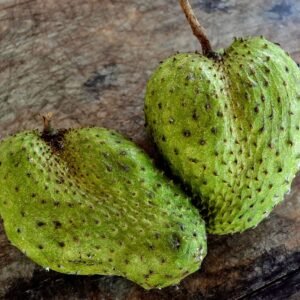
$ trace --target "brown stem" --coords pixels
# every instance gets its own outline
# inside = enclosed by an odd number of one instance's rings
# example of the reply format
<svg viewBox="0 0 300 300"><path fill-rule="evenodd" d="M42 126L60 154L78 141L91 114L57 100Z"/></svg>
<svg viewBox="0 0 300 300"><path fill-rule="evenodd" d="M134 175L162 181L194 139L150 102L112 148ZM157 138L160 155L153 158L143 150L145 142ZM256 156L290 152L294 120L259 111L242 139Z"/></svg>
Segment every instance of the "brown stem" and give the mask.
<svg viewBox="0 0 300 300"><path fill-rule="evenodd" d="M180 2L181 7L191 27L194 34L200 42L202 49L203 55L208 56L208 57L212 55L213 51L210 42L207 37L205 33L205 30L201 25L197 19L188 0L179 0Z"/></svg>
<svg viewBox="0 0 300 300"><path fill-rule="evenodd" d="M52 112L48 112L48 113L42 115L43 120L44 124L44 128L40 136L46 143L50 146L54 153L56 153L63 150L64 146L64 136L67 131L68 130L62 129L56 129L51 126L52 116L53 118L53 114Z"/></svg>
<svg viewBox="0 0 300 300"><path fill-rule="evenodd" d="M51 123L53 115L52 111L42 115L44 128L43 129L43 133L46 134L52 134L54 133L54 129L52 128Z"/></svg>

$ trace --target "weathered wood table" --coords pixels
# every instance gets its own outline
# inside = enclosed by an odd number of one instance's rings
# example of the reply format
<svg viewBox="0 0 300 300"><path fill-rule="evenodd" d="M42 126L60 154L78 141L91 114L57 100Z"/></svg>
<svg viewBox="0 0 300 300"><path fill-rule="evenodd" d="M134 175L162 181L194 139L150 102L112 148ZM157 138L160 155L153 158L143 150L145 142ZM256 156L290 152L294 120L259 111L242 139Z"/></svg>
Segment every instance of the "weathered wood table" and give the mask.
<svg viewBox="0 0 300 300"><path fill-rule="evenodd" d="M169 1L155 0L150 1L134 0L0 0L0 137L24 129L41 127L40 112L54 111L57 126L62 127L89 125L101 125L117 129L131 137L152 155L154 151L144 132L143 99L147 79L160 60L177 51L192 51L201 49L193 35L176 0ZM265 221L256 228L239 235L225 236L208 236L209 252L202 269L184 280L179 286L147 292L128 281L117 277L93 276L89 277L71 276L46 271L29 260L8 242L1 226L0 231L0 297L9 299L300 299L300 177L294 181L292 193ZM280 43L299 63L300 59L300 2L296 0L239 1L235 0L193 0L192 6L206 28L215 48L228 46L234 36L249 35L264 35L269 39Z"/></svg>

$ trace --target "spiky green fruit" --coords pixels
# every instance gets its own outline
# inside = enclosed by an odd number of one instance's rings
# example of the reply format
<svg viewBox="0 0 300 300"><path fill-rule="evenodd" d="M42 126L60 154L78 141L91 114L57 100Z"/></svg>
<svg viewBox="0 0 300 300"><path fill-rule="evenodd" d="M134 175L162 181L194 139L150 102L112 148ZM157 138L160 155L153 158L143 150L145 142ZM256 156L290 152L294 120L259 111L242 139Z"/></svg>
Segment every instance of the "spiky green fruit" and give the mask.
<svg viewBox="0 0 300 300"><path fill-rule="evenodd" d="M207 219L207 228L210 233L223 234L239 232L255 226L267 216L275 205L284 199L284 195L290 188L291 182L299 167L300 155L300 72L295 62L278 46L261 37L255 37L244 39L238 39L227 49L211 58L196 54L178 54L165 60L154 73L148 83L145 104L145 111L148 128L161 152L168 162L174 173L180 177L201 200L202 213Z"/></svg>
<svg viewBox="0 0 300 300"><path fill-rule="evenodd" d="M0 143L0 210L6 233L11 242L34 261L42 266L59 272L73 274L103 274L124 276L147 289L175 284L189 274L197 270L206 253L206 239L204 223L185 195L156 169L147 155L134 144L115 132L99 128L82 129L62 131L52 135L42 135L36 131L24 132L8 138Z"/></svg>

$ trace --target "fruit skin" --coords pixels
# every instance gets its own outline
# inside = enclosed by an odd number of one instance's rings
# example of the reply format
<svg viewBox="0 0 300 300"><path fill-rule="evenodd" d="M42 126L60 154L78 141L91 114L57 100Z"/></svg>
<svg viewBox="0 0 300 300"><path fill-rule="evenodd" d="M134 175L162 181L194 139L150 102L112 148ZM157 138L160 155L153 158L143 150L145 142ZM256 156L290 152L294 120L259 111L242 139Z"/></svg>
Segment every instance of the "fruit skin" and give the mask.
<svg viewBox="0 0 300 300"><path fill-rule="evenodd" d="M256 225L268 216L274 206L281 201L289 190L293 178L298 170L300 159L300 72L295 62L278 46L261 37L253 37L245 39L236 39L228 49L219 53L220 60L210 59L199 54L178 54L165 60L154 73L147 84L145 106L146 126L158 148L169 164L170 168L189 188L196 198L200 199L198 204L207 222L207 231L216 234L223 234L241 232Z"/></svg>
<svg viewBox="0 0 300 300"><path fill-rule="evenodd" d="M204 221L199 217L199 213L190 203L188 198L156 169L147 155L134 144L115 132L100 128L87 128L61 132L46 142L38 131L27 131L8 138L0 143L0 209L6 233L11 243L40 265L62 273L86 275L95 274L120 275L132 280L147 289L166 286L178 283L184 277L198 269L206 253L206 238Z"/></svg>

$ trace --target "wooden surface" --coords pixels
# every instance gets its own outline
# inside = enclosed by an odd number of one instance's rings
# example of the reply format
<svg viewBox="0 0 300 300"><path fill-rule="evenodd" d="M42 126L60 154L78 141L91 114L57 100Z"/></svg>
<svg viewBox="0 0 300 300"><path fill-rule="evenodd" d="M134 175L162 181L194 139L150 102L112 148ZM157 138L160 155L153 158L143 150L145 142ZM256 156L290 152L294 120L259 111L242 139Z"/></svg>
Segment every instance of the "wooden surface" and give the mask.
<svg viewBox="0 0 300 300"><path fill-rule="evenodd" d="M190 30L176 0L163 1L123 0L0 0L0 136L25 129L41 127L39 112L54 111L57 127L89 125L102 125L116 129L131 137L153 155L154 151L144 132L143 99L147 79L160 60L177 51L199 51L199 45ZM46 271L36 265L9 244L0 226L0 297L6 299L209 299L300 299L300 178L294 181L291 195L259 226L242 234L221 237L209 235L209 252L202 269L184 280L179 286L147 292L128 281L117 277L93 276L89 277L71 276ZM275 42L279 42L285 50L289 51L296 61L300 62L300 0L253 0L249 1L225 0L192 0L192 4L197 14L205 26L215 48L228 46L234 36L263 35Z"/></svg>

